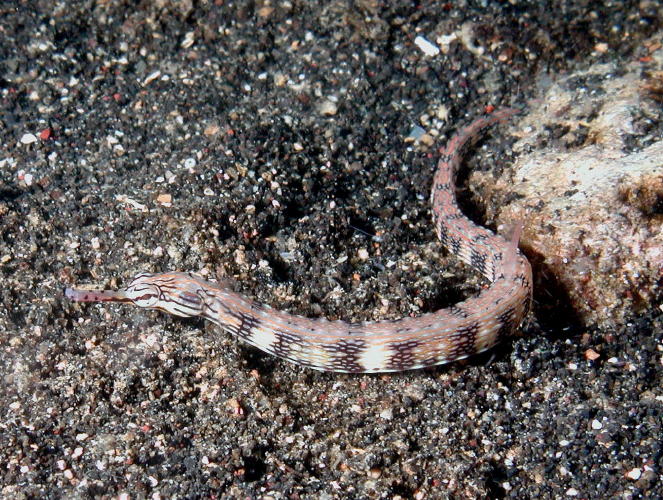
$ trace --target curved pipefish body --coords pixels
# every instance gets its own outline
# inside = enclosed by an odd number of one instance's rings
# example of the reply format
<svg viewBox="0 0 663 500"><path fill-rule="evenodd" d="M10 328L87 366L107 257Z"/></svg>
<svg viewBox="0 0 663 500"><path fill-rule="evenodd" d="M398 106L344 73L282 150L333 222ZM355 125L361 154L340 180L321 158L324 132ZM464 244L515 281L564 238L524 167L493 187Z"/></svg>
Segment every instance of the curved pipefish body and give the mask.
<svg viewBox="0 0 663 500"><path fill-rule="evenodd" d="M519 230L508 240L472 222L459 211L455 194L455 173L461 161L463 149L476 141L482 131L491 125L514 114L516 110L504 109L486 117L482 117L457 133L442 152L433 181L431 202L434 226L440 241L452 253L481 273L492 284L477 295L447 308L413 318L407 317L391 321L352 323L306 318L281 312L255 302L221 285L188 273L139 274L126 288L115 291L97 291L67 288L64 293L70 300L86 302L128 302L140 307L158 309L179 316L200 316L211 321L238 338L270 354L297 364L318 370L340 372L384 372L409 370L451 362L485 351L518 330L529 310L532 293L532 277L530 263L518 250Z"/></svg>

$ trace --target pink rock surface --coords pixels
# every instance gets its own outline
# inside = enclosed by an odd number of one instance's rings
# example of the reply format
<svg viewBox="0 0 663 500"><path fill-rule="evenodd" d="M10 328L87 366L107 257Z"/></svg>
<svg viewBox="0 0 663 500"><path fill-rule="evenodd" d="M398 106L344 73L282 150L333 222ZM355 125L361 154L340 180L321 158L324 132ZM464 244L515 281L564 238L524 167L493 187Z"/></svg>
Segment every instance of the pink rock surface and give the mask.
<svg viewBox="0 0 663 500"><path fill-rule="evenodd" d="M643 122L660 112L660 103L646 89L652 86L646 75L657 75L663 65L663 50L657 49L645 73L642 62L634 62L622 69L606 64L595 65L581 72L566 75L554 82L531 106L516 127L520 138L513 148L518 158L511 169L506 169L497 180L491 173L476 172L470 179L470 185L487 194L489 216L506 225L517 219L526 222L522 245L535 260L539 257L539 276L544 282L552 277L567 294L569 304L585 324L613 327L623 323L626 318L660 304L663 263L663 241L661 203L663 196L663 140L658 136L648 137L639 130ZM634 138L641 141L633 147ZM546 300L544 292L539 300Z"/></svg>

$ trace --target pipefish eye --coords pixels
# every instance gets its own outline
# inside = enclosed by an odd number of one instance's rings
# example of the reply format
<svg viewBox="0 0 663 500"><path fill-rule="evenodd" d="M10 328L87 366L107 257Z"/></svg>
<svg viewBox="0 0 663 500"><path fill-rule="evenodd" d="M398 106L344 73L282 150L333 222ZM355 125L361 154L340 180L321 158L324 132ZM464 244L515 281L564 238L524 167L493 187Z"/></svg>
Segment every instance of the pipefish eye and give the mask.
<svg viewBox="0 0 663 500"><path fill-rule="evenodd" d="M200 296L196 293L184 290L177 292L177 301L185 308L198 311L203 308L203 302Z"/></svg>
<svg viewBox="0 0 663 500"><path fill-rule="evenodd" d="M177 316L186 317L198 316L202 313L204 305L203 299L197 293L187 290L181 290L161 289L159 299L155 305L151 305L146 307L152 307Z"/></svg>

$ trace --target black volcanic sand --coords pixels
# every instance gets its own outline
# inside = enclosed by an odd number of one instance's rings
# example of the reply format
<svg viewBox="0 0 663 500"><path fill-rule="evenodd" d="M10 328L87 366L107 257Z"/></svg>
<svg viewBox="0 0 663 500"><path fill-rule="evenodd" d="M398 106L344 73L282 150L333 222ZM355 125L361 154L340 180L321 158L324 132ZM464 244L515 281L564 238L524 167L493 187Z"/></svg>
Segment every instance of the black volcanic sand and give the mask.
<svg viewBox="0 0 663 500"><path fill-rule="evenodd" d="M103 1L4 1L0 7L0 257L2 410L0 440L0 496L7 498L207 498L466 498L655 497L661 495L661 323L659 307L611 332L577 324L569 307L535 309L522 337L466 362L403 374L367 375L328 374L303 369L244 346L200 319L185 320L126 306L75 304L63 298L63 287L81 284L119 287L140 271L191 270L229 281L236 289L264 303L299 314L357 321L417 314L454 303L486 284L442 249L432 233L428 194L437 149L457 128L494 107L523 106L536 95L537 81L598 62L647 60L643 41L660 28L660 4L652 1L408 2L129 2ZM510 162L510 125L497 126L468 156L467 168L497 168ZM427 57L413 42L418 34L431 41L463 30L469 42L452 41L438 56ZM462 188L464 210L485 225L481 193ZM411 143L418 126L440 134ZM537 303L555 299L550 292L538 290ZM589 361L589 348L600 356Z"/></svg>

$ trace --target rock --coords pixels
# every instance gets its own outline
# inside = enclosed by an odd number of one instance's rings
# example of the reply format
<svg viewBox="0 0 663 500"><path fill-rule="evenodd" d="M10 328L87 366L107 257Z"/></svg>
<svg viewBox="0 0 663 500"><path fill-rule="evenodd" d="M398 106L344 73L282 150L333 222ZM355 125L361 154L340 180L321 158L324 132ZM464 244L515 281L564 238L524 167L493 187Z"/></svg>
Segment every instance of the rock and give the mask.
<svg viewBox="0 0 663 500"><path fill-rule="evenodd" d="M642 76L642 62L635 62L619 68L609 64L598 64L559 79L532 105L517 127L525 131L513 149L519 156L515 164L496 180L491 173L475 172L469 183L487 194L489 217L496 216L499 223L508 224L516 220L524 220L525 226L521 245L530 256L540 257L538 273L552 275L566 292L570 304L584 324L611 327L622 325L626 318L652 307L661 297L660 283L663 271L663 239L661 205L663 197L663 140L655 133L650 137L638 131L638 119L660 113L659 105L642 90L647 87ZM663 67L663 51L659 49L651 56L652 72Z"/></svg>

